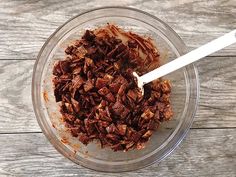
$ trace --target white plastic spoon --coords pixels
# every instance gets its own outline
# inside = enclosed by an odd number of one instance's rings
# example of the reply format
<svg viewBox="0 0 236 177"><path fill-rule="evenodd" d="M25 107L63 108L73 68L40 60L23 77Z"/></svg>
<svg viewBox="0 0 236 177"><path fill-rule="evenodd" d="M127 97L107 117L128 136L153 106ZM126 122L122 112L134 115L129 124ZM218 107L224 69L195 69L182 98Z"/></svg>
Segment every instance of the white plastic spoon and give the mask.
<svg viewBox="0 0 236 177"><path fill-rule="evenodd" d="M236 42L236 30L234 30L230 32L206 44L172 61L152 71L141 76L138 76L136 72L132 73L136 78L137 76L138 86L142 91L143 95L144 94L143 85L144 85L152 81L170 73L179 69L183 67L201 59L205 57L232 44Z"/></svg>

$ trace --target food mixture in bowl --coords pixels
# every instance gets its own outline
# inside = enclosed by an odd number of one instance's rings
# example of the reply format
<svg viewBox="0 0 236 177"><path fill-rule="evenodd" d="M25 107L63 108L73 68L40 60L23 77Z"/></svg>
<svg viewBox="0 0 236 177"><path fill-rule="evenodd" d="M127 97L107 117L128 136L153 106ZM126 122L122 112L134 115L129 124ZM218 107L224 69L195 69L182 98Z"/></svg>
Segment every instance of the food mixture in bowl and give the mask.
<svg viewBox="0 0 236 177"><path fill-rule="evenodd" d="M114 25L109 24L93 30L86 30L82 38L75 41L65 49L66 58L54 64L53 73L54 94L56 101L60 106L60 110L65 124L72 136L77 137L82 143L86 145L94 140L99 140L102 148L109 147L115 151L121 150L126 151L130 149L142 149L153 133L157 129L161 122L170 120L173 115L170 99L171 88L170 81L161 79L155 81L144 86L144 96L138 87L135 78L132 73L135 71L140 75L152 70L160 65L160 54L150 38L141 36L131 32L127 32Z"/></svg>

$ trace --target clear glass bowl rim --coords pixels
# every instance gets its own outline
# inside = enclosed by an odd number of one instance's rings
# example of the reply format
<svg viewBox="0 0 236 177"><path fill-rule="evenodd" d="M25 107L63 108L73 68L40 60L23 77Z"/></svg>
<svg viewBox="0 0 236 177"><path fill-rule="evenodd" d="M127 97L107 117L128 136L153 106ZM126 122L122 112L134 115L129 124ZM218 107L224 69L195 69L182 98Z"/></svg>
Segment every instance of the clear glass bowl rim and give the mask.
<svg viewBox="0 0 236 177"><path fill-rule="evenodd" d="M78 164L91 169L100 171L109 172L116 172L136 170L145 167L154 163L155 162L159 162L171 153L180 143L184 138L189 130L191 126L197 109L197 105L199 98L199 84L198 75L196 67L192 64L186 67L186 69L190 74L193 78L190 81L190 96L192 95L190 104L192 104L192 109L189 114L190 116L186 118L187 120L181 124L177 132L170 138L168 138L169 142L164 142L167 143L165 147L151 156L146 159L135 164L126 164L115 166L107 166L103 164L97 164L93 162L84 161L84 158L78 159L70 155L69 152L66 152L61 142L56 140L54 135L52 135L45 120L43 113L40 109L41 99L41 95L42 93L40 89L41 77L42 76L40 72L44 66L41 65L43 60L46 61L46 58L42 58L42 54L44 53L47 46L53 39L53 37L59 33L63 28L75 19L79 18L85 14L88 14L92 12L117 9L129 12L141 14L153 20L164 28L170 37L169 38L174 44L178 51L182 55L187 51L184 43L175 31L165 23L156 17L140 10L128 7L110 6L98 8L87 11L80 14L70 19L56 30L47 40L41 49L39 53L36 61L34 66L32 82L32 99L34 111L38 122L43 132L50 142L59 152L72 161ZM175 40L171 40L172 37Z"/></svg>

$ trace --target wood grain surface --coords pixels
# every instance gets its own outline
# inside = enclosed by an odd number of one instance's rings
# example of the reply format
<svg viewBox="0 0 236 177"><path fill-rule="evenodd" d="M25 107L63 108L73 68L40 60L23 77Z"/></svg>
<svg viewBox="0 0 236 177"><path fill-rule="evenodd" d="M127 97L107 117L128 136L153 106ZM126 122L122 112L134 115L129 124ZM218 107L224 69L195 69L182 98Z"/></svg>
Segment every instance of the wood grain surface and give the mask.
<svg viewBox="0 0 236 177"><path fill-rule="evenodd" d="M33 66L37 55L41 47L48 37L61 25L72 17L91 8L113 5L128 6L143 10L161 19L170 25L180 36L191 50L231 30L236 28L236 0L167 0L163 1L143 0L121 0L117 1L105 0L49 0L0 0L0 118L0 176L138 176L213 176L236 177L236 71L236 44L228 47L196 63L199 72L200 88L200 97L198 110L190 133L181 145L172 154L159 164L154 164L149 167L136 171L116 174L96 172L74 164L58 153L46 139L38 125L33 111L31 99L31 85Z"/></svg>
<svg viewBox="0 0 236 177"><path fill-rule="evenodd" d="M47 38L61 25L72 17L92 8L113 5L128 6L144 10L149 13L161 19L171 26L181 37L190 48L194 48L211 40L235 28L236 24L236 5L235 0L211 0L207 1L203 0L194 1L184 0L167 0L163 1L141 0L117 0L113 1L109 0L70 0L72 1L62 0L47 1L23 0L19 1L17 0L0 0L0 32L1 36L0 41L0 59L35 59L41 47ZM235 55L236 53L235 49L236 45L233 45L213 55Z"/></svg>
<svg viewBox="0 0 236 177"><path fill-rule="evenodd" d="M44 135L40 133L20 134L1 134L0 137L1 146L0 163L1 168L0 175L17 176L92 176L106 177L111 176L121 177L126 176L136 177L151 176L149 177L158 176L176 176L187 177L191 176L196 177L222 176L227 177L235 176L236 150L235 148L236 144L236 133L234 129L230 129L220 130L213 129L209 130L191 130L189 134L182 144L167 158L160 164L156 163L141 170L116 174L97 172L93 171L72 163L61 155L49 144Z"/></svg>

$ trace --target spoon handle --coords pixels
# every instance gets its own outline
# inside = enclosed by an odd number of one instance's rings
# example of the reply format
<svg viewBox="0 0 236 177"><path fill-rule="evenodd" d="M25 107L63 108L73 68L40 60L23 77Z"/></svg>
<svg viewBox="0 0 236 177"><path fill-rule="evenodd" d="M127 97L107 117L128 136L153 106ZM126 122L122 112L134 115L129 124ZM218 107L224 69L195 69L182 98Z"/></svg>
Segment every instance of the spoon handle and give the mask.
<svg viewBox="0 0 236 177"><path fill-rule="evenodd" d="M142 81L143 85L144 84L148 83L154 80L170 73L181 68L198 60L213 53L226 47L236 42L236 30L234 30L230 32L196 49L162 66L150 72L145 74L138 78Z"/></svg>

